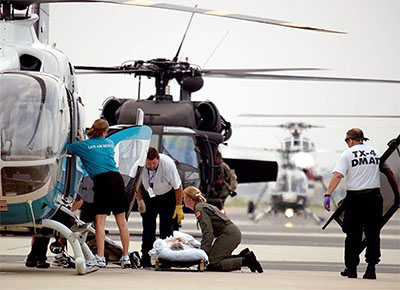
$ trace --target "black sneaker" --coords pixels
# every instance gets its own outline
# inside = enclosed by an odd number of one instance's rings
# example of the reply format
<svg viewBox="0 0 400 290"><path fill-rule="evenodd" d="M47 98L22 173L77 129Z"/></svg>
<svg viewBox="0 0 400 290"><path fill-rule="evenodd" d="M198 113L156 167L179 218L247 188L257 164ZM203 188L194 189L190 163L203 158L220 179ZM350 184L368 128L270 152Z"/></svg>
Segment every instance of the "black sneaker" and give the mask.
<svg viewBox="0 0 400 290"><path fill-rule="evenodd" d="M356 268L352 269L348 268L345 268L340 272L341 276L351 278L357 278L357 273Z"/></svg>
<svg viewBox="0 0 400 290"><path fill-rule="evenodd" d="M132 252L129 255L131 262L131 267L133 268L137 268L141 266L141 259L139 253L136 251Z"/></svg>
<svg viewBox="0 0 400 290"><path fill-rule="evenodd" d="M367 268L363 276L363 279L376 279L376 277L375 264L368 264Z"/></svg>
<svg viewBox="0 0 400 290"><path fill-rule="evenodd" d="M252 272L254 272L263 273L263 269L261 265L257 260L255 255L254 252L251 251L244 256L243 261L243 265L249 267Z"/></svg>

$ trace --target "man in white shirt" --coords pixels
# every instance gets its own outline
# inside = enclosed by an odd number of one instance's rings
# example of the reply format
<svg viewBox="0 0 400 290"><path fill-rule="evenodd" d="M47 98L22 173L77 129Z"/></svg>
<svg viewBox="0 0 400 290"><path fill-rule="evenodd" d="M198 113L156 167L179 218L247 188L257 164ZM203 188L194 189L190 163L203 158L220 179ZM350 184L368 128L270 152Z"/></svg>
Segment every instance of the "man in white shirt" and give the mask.
<svg viewBox="0 0 400 290"><path fill-rule="evenodd" d="M143 228L142 237L142 267L151 267L150 257L148 253L153 247L153 244L156 238L156 223L157 215L159 215L160 222L159 226L160 238L164 239L173 234L173 219L176 218L178 223L184 218L182 201L183 195L182 183L175 164L173 160L168 156L163 154L159 154L156 148L150 147L147 154L146 163L146 167L142 172L142 183L139 188L137 194L138 205L142 218L142 224Z"/></svg>
<svg viewBox="0 0 400 290"><path fill-rule="evenodd" d="M345 245L345 268L340 274L349 278L357 278L357 267L360 261L359 255L362 244L362 234L365 233L367 241L365 258L368 265L365 273L363 279L376 279L375 267L380 261L380 234L382 218L383 204L383 200L380 191L380 169L388 178L391 184L393 181L398 191L398 185L393 173L386 163L380 165L380 159L381 153L375 149L362 143L369 138L365 138L362 130L358 128L353 128L346 133L345 141L349 148L344 151L333 171L333 175L331 179L324 197L324 207L330 212L330 197L335 190L343 177L346 177L346 189L347 193L344 202L344 209L343 230L346 234Z"/></svg>

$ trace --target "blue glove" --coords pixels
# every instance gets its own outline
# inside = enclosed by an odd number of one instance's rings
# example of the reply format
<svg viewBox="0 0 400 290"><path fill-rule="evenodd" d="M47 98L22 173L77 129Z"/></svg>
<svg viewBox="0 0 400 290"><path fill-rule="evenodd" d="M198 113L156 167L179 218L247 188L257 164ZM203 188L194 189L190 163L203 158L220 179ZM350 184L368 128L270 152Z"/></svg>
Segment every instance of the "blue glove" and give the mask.
<svg viewBox="0 0 400 290"><path fill-rule="evenodd" d="M330 209L330 195L325 194L327 195L324 196L324 206L325 208L329 213Z"/></svg>

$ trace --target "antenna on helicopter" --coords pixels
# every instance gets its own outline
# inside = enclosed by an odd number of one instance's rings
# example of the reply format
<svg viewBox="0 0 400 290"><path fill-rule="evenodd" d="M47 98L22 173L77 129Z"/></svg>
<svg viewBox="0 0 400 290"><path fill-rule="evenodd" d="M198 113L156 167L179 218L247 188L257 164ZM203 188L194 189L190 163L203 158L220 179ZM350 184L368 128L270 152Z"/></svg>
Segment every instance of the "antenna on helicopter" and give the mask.
<svg viewBox="0 0 400 290"><path fill-rule="evenodd" d="M179 54L181 50L182 46L187 34L188 30L190 26L195 13L193 12L191 16L188 24L186 28L186 30L184 34L181 42L177 52L174 58L173 59L174 62L178 61ZM196 9L198 5L196 3L195 7Z"/></svg>
<svg viewBox="0 0 400 290"><path fill-rule="evenodd" d="M223 37L219 42L215 48L206 61L203 65L202 67L205 67L206 65L214 54L215 54L216 50L218 49L229 33L230 31L228 30Z"/></svg>

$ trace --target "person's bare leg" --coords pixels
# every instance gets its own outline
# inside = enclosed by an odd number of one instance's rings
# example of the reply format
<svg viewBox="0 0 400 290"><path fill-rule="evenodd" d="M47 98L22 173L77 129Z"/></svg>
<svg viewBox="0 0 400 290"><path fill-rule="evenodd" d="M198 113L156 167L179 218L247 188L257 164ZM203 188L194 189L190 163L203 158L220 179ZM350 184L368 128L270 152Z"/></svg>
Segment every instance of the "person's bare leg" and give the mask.
<svg viewBox="0 0 400 290"><path fill-rule="evenodd" d="M102 214L100 215L96 215L95 218L96 239L97 253L98 256L104 256L104 251L105 231L105 224L106 216L108 215Z"/></svg>
<svg viewBox="0 0 400 290"><path fill-rule="evenodd" d="M129 251L129 245L130 239L129 232L127 224L125 217L125 213L124 212L116 215L114 215L117 225L119 229L121 241L123 249L123 255L128 255Z"/></svg>

